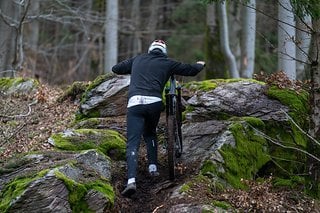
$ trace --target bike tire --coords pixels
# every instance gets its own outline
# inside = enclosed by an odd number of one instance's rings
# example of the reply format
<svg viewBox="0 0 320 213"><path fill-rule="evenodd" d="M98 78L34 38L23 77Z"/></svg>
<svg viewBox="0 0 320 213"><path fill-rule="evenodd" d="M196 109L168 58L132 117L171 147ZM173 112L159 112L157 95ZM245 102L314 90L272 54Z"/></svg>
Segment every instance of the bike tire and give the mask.
<svg viewBox="0 0 320 213"><path fill-rule="evenodd" d="M168 160L169 174L169 178L172 180L176 179L175 178L175 162L176 154L175 150L176 136L176 119L175 115L168 115L167 120L167 152Z"/></svg>
<svg viewBox="0 0 320 213"><path fill-rule="evenodd" d="M181 157L183 149L182 134L182 128L181 130L182 122L182 113L181 100L179 101L178 99L178 106L176 112L176 138L177 136L176 141L176 157L179 158Z"/></svg>

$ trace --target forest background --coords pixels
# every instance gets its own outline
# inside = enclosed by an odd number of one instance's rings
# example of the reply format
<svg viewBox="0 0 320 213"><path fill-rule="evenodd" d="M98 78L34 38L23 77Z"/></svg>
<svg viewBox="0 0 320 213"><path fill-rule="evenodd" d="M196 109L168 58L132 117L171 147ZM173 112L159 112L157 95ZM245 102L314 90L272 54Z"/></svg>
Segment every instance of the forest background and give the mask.
<svg viewBox="0 0 320 213"><path fill-rule="evenodd" d="M309 133L312 141L320 140L320 68L319 64L320 36L320 2L316 0L231 0L227 1L211 0L152 0L148 1L136 0L1 0L0 8L0 77L12 77L19 76L36 78L42 83L53 85L65 86L77 81L90 81L100 75L111 71L111 67L119 61L147 51L152 39L162 39L167 41L169 57L188 63L203 60L207 62L206 70L192 80L201 80L215 78L252 78L255 74L262 75L284 71L291 80L310 80L310 107L310 120ZM315 182L316 193L320 194L318 189L320 168L319 162L310 161L310 175ZM316 156L320 156L320 146L310 143L309 149ZM183 82L191 79L182 79Z"/></svg>
<svg viewBox="0 0 320 213"><path fill-rule="evenodd" d="M200 0L152 0L148 1L134 0L31 0L11 0L0 2L0 76L20 75L39 78L43 82L53 85L69 84L79 80L91 80L100 75L109 71L112 65L119 61L147 51L149 45L153 39L165 39L168 46L169 57L189 63L204 59L207 63L207 68L197 80L201 80L209 78L224 78L233 77L227 72L231 69L221 47L221 43L227 43L233 56L238 70L240 70L243 63L253 60L255 73L272 73L278 71L278 22L279 7L287 10L285 3L290 1L267 0L253 1L229 1L225 4L227 21L224 23L219 12L220 8L218 3ZM249 43L255 54L253 57L243 58L241 38L249 35L254 36ZM295 62L297 66L297 78L305 79L304 63ZM299 40L306 47L310 41L311 34L303 34L310 36ZM248 10L253 15L248 21L244 20L244 9ZM223 34L219 26L225 25L228 34ZM289 22L293 17L293 13L290 17L284 17L283 22ZM286 42L290 41L290 33L284 38ZM220 41L227 36L228 40ZM297 34L302 34L297 29ZM249 7L243 6L249 3Z"/></svg>

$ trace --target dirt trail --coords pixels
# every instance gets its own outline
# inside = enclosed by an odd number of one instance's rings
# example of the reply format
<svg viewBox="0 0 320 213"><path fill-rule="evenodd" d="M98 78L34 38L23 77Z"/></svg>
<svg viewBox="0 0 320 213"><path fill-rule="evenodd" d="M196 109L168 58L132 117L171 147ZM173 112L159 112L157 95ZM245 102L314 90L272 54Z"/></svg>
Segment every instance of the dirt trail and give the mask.
<svg viewBox="0 0 320 213"><path fill-rule="evenodd" d="M147 170L147 160L145 156L145 147L141 145L140 151L139 166L137 180L137 192L130 198L126 198L120 195L126 184L126 168L124 165L114 173L113 178L113 183L115 187L116 195L115 205L114 212L165 212L168 207L166 204L167 202L168 196L173 189L179 182L183 180L183 175L178 175L175 181L170 181L167 167L167 163L165 157L163 153L159 152L159 169L160 175L157 177L149 177Z"/></svg>
<svg viewBox="0 0 320 213"><path fill-rule="evenodd" d="M136 179L137 181L137 192L130 198L121 197L121 192L124 188L126 184L126 164L117 165L113 174L112 182L115 188L116 197L115 202L114 212L125 212L123 213L132 212L146 213L155 212L167 212L174 201L169 199L171 193L178 184L184 182L188 175L187 171L182 171L176 175L176 179L173 181L169 181L169 175L166 151L162 144L158 144L158 167L160 174L158 177L150 177L147 170L148 164L147 166L146 148L144 143L142 140L140 147L139 156L138 175ZM159 135L164 134L164 124L165 126L163 115L159 124Z"/></svg>

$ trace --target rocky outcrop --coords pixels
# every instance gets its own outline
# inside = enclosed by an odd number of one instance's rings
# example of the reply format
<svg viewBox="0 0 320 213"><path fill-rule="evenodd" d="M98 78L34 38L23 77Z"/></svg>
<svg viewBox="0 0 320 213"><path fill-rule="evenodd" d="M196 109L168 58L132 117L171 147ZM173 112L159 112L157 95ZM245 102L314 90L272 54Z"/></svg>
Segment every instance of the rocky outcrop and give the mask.
<svg viewBox="0 0 320 213"><path fill-rule="evenodd" d="M206 88L199 82L195 83L195 87L184 92L186 104L185 120L182 128L184 141L184 148L181 160L183 164L192 166L197 173L215 181L215 184L225 187L246 188L241 179L252 179L258 175L262 176L270 174L283 178L287 178L286 174L296 174L303 173L303 163L306 159L305 154L294 149L286 149L282 146L304 149L307 140L305 135L292 123L291 118L298 124L305 124L307 110L305 106L307 101L303 93L297 94L289 90L281 90L275 87L269 87L260 82L249 80L239 80L231 82L212 80L210 89ZM40 209L43 212L79 212L89 210L96 212L103 212L112 206L114 199L113 187L108 182L111 176L110 161L123 161L125 157L125 151L124 124L117 125L117 118L126 114L126 97L129 81L129 76L121 76L109 75L100 78L89 86L82 99L77 122L73 128L51 136L48 141L58 149L69 151L65 152L58 151L50 153L30 155L20 159L18 166L5 168L0 176L0 209L13 212L25 211L36 212ZM197 212L201 210L219 211L219 208L212 205L200 205L182 203L171 207L170 212ZM294 162L303 162L299 166ZM34 205L41 206L35 210ZM281 168L286 168L286 172Z"/></svg>

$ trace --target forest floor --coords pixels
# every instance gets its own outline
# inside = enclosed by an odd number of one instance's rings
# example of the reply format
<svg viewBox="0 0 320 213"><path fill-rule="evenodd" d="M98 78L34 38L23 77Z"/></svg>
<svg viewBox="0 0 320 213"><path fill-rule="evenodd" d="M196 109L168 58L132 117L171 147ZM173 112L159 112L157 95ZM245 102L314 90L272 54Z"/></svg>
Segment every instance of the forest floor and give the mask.
<svg viewBox="0 0 320 213"><path fill-rule="evenodd" d="M167 212L173 206L178 203L191 204L209 204L214 201L225 201L237 209L237 212L320 212L320 208L319 203L301 193L302 190L296 189L274 188L271 183L271 180L263 183L253 182L255 181L248 182L249 188L247 191L231 189L224 191L216 191L209 179L204 177L201 181L198 181L190 187L184 196L180 196L173 199L169 197L177 186L187 182L192 181L200 177L191 165L183 165L180 173L177 177L175 181L169 181L166 166L166 156L159 146L160 177L152 178L148 177L147 170L145 149L142 144L139 161L139 168L137 180L137 193L131 198L124 198L120 194L125 186L126 180L126 171L125 162L118 162L112 178L116 196L113 212ZM10 157L32 151L48 150L53 148L46 140L54 133L61 132L69 127L79 106L78 104L70 100L59 102L56 100L63 94L63 90L59 88L52 88L43 84L40 90L36 95L23 95L8 97L0 97L0 166ZM33 102L37 99L37 103Z"/></svg>

